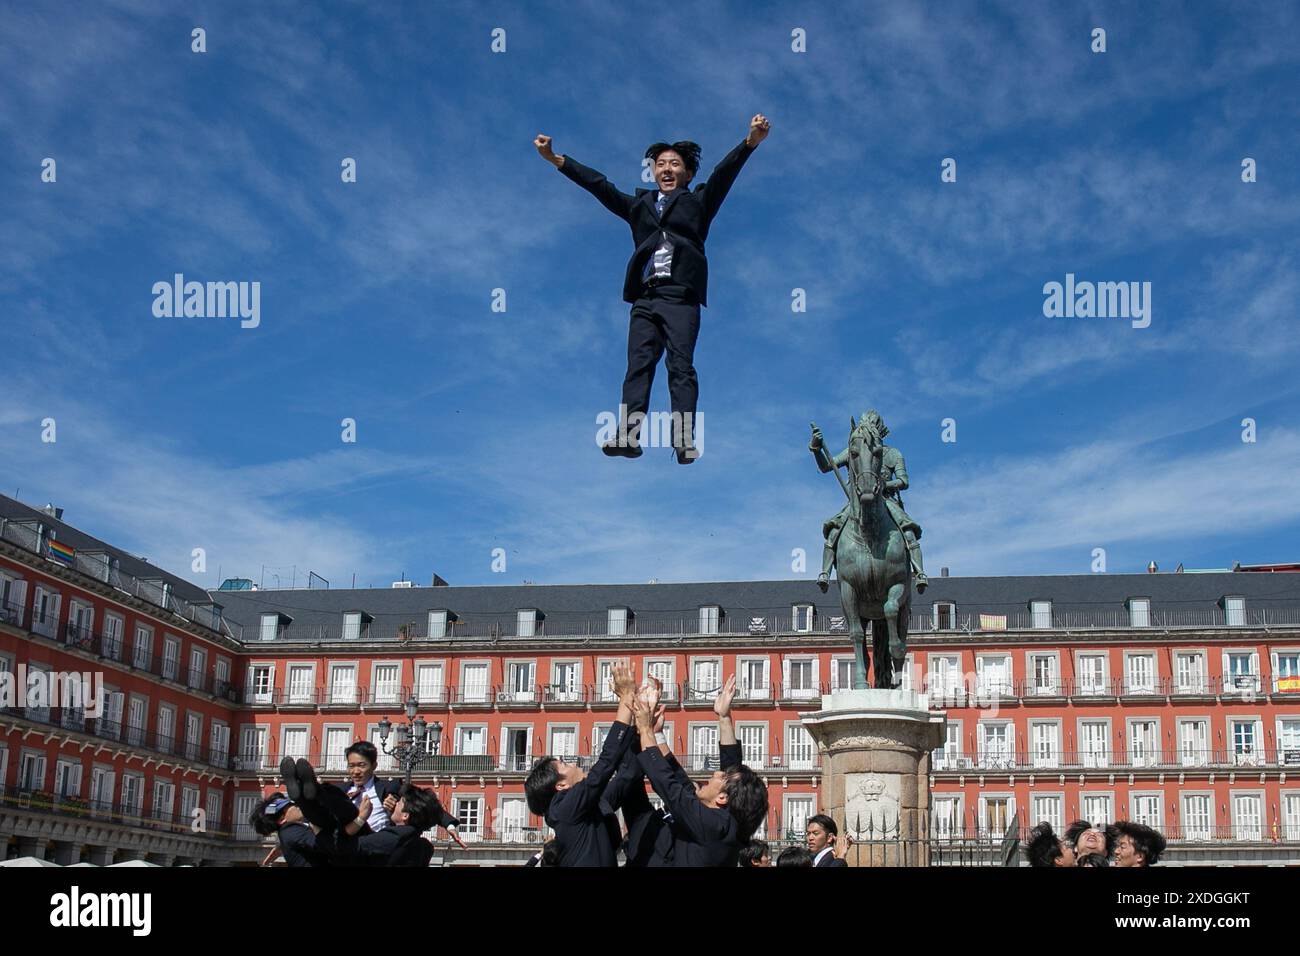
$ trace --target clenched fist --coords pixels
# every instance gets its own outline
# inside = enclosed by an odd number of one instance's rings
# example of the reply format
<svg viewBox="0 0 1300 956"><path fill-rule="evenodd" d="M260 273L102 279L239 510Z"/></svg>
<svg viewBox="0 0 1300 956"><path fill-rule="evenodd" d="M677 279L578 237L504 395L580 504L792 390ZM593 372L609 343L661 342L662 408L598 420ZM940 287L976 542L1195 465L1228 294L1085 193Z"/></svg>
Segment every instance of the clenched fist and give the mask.
<svg viewBox="0 0 1300 956"><path fill-rule="evenodd" d="M552 137L544 134L539 134L533 142L542 158L553 164L558 168L563 164L563 156L557 156L552 149Z"/></svg>
<svg viewBox="0 0 1300 956"><path fill-rule="evenodd" d="M763 114L756 114L751 120L750 127L746 142L753 149L766 138L770 130L770 123Z"/></svg>

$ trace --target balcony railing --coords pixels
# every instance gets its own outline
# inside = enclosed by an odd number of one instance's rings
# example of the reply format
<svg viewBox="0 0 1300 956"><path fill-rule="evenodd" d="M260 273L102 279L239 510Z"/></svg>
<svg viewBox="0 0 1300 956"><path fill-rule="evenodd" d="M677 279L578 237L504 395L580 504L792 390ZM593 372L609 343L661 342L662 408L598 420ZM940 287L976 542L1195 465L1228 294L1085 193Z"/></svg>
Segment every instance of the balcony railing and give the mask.
<svg viewBox="0 0 1300 956"><path fill-rule="evenodd" d="M1174 770L1197 768L1230 770L1240 768L1283 769L1300 766L1300 747L1292 749L1261 748L1237 749L1171 749L1143 751L1125 750L1110 752L1089 751L1048 753L1016 752L989 752L972 756L932 751L931 769L935 771L952 771L977 772L990 770L1020 772L1103 769L1151 769Z"/></svg>
<svg viewBox="0 0 1300 956"><path fill-rule="evenodd" d="M0 793L0 806L34 812L56 814L62 817L84 818L101 824L110 823L138 828L163 829L178 833L193 834L193 819L189 813L157 813L151 808L72 796L64 796L43 791L20 789ZM205 831L197 835L213 838L230 838L229 817L224 812L221 818L205 817Z"/></svg>
<svg viewBox="0 0 1300 956"><path fill-rule="evenodd" d="M0 707L0 714L13 717L20 717L32 723L67 730L110 741L124 741L143 750L169 756L182 756L195 762L220 769L230 769L230 759L225 749L213 749L205 745L187 744L180 748L173 737L129 725L124 728L121 720L102 716L92 719L86 718L82 708L56 706L39 708L29 707Z"/></svg>

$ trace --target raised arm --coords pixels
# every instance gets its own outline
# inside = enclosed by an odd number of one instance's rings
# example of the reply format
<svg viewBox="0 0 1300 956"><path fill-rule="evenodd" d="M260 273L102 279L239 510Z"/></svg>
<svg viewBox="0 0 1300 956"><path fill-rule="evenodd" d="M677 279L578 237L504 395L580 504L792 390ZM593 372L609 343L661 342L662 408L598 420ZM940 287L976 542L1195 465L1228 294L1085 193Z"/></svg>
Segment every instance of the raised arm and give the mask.
<svg viewBox="0 0 1300 956"><path fill-rule="evenodd" d="M554 166L564 175L596 197L605 207L625 221L629 220L631 207L636 197L620 192L602 173L585 166L569 157L555 154L552 147L552 138L540 133L534 143L540 155Z"/></svg>
<svg viewBox="0 0 1300 956"><path fill-rule="evenodd" d="M633 699L636 695L636 683L631 670L626 664L620 664L613 669L612 681L614 691L620 702L616 719L607 734L598 760L582 781L573 788L562 802L562 816L565 821L579 819L602 801L608 784L618 769L631 742L632 730Z"/></svg>
<svg viewBox="0 0 1300 956"><path fill-rule="evenodd" d="M741 765L743 761L742 749L737 741L733 720L730 715L730 709L736 693L737 682L734 673L729 678L715 700L714 710L718 717L720 769L728 770Z"/></svg>
<svg viewBox="0 0 1300 956"><path fill-rule="evenodd" d="M748 157L769 132L770 124L762 114L757 114L751 120L749 133L746 139L720 160L699 192L701 203L704 209L706 223L711 222L715 216Z"/></svg>

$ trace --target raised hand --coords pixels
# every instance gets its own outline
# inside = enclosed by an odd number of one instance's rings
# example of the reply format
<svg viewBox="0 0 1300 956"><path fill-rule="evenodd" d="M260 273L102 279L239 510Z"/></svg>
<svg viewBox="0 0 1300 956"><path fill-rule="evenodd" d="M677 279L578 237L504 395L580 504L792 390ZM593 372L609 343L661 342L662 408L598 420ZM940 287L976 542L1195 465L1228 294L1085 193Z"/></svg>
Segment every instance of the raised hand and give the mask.
<svg viewBox="0 0 1300 956"><path fill-rule="evenodd" d="M833 852L834 858L842 860L846 859L849 849L852 844L852 839L846 831L837 836Z"/></svg>
<svg viewBox="0 0 1300 956"><path fill-rule="evenodd" d="M391 815L395 808L398 800L397 796L390 794L383 799L382 804L386 812Z"/></svg>
<svg viewBox="0 0 1300 956"><path fill-rule="evenodd" d="M824 437L822 431L814 424L810 423L812 426L812 435L809 446L810 451L816 452L820 448L824 447Z"/></svg>
<svg viewBox="0 0 1300 956"><path fill-rule="evenodd" d="M751 119L749 132L746 141L751 148L755 147L766 138L770 130L770 124L766 117L762 114L757 114Z"/></svg>
<svg viewBox="0 0 1300 956"><path fill-rule="evenodd" d="M662 684L657 678L648 675L642 685L638 696L644 701L649 709L653 711L658 707L662 692Z"/></svg>
<svg viewBox="0 0 1300 956"><path fill-rule="evenodd" d="M642 696L636 695L632 703L633 718L638 731L643 737L648 734L653 736L655 715L653 709L649 706Z"/></svg>
<svg viewBox="0 0 1300 956"><path fill-rule="evenodd" d="M552 137L544 134L539 134L533 142L540 155L549 162L555 162L556 156L552 148Z"/></svg>
<svg viewBox="0 0 1300 956"><path fill-rule="evenodd" d="M632 699L637 695L637 686L633 670L625 661L613 666L611 678L613 692L620 702L630 707L632 706Z"/></svg>
<svg viewBox="0 0 1300 956"><path fill-rule="evenodd" d="M737 686L736 677L733 673L728 679L714 701L714 713L721 719L729 718L731 705L736 694Z"/></svg>
<svg viewBox="0 0 1300 956"><path fill-rule="evenodd" d="M660 704L654 709L654 720L653 729L655 734L657 735L663 732L666 709L666 705Z"/></svg>

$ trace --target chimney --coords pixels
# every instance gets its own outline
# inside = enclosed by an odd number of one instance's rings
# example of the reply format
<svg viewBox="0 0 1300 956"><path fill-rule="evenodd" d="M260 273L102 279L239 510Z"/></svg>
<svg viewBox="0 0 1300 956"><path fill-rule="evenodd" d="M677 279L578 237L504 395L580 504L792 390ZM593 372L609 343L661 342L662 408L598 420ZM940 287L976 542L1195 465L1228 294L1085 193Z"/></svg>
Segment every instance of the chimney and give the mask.
<svg viewBox="0 0 1300 956"><path fill-rule="evenodd" d="M945 578L949 577L949 567L943 566L940 570L940 577Z"/></svg>
<svg viewBox="0 0 1300 956"><path fill-rule="evenodd" d="M432 577L431 584L432 587L448 587L448 582L435 573Z"/></svg>
<svg viewBox="0 0 1300 956"><path fill-rule="evenodd" d="M57 520L61 520L63 513L63 509L55 507L52 503L47 503L43 510L46 513L53 517Z"/></svg>
<svg viewBox="0 0 1300 956"><path fill-rule="evenodd" d="M1158 566L1153 559L1149 564L1147 568L1147 573L1156 573L1158 570Z"/></svg>

